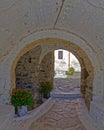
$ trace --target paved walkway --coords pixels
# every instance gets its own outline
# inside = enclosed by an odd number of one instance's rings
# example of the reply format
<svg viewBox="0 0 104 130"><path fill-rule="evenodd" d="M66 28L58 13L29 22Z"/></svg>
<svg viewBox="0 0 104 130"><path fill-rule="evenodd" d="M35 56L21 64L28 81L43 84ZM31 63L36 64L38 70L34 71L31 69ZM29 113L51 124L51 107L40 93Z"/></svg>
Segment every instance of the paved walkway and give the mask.
<svg viewBox="0 0 104 130"><path fill-rule="evenodd" d="M80 79L78 78L74 79L76 78L71 77L69 78L55 78L54 81L54 93L64 94L67 93L65 94L69 93L67 94L71 93L70 94L74 93L75 94L80 93Z"/></svg>
<svg viewBox="0 0 104 130"><path fill-rule="evenodd" d="M82 118L86 116L82 116L87 112L81 114L81 112L84 108L85 110L83 99L78 97L76 98L72 98L68 97L70 98L52 98L49 103L49 104L43 109L47 111L46 112L42 114L42 110L40 113L41 115L39 118L35 119L35 116L29 119L26 119L18 122L13 122L13 124L11 126L10 130L97 130L95 124L92 124L89 117L86 118L88 119ZM77 77L72 77L65 79L59 78L61 79L55 79L55 84L54 82L55 89L52 94L62 94L60 95L67 94L76 94L80 93L79 89L80 83L80 79ZM53 105L52 103L53 101ZM87 122L87 126L86 124Z"/></svg>
<svg viewBox="0 0 104 130"><path fill-rule="evenodd" d="M82 104L82 99L76 98L78 99L70 99L70 97L67 99L62 98L64 99L56 98L52 100L56 100L56 101L53 107L44 115L39 119L37 121L33 122L29 130L86 130L86 129L83 125L79 118L78 113L78 111L80 111ZM53 92L53 93L62 95L65 94L76 94L81 92L79 90L80 86L80 82L79 78L55 78L54 86L55 88Z"/></svg>
<svg viewBox="0 0 104 130"><path fill-rule="evenodd" d="M37 121L33 122L29 130L86 130L82 123L81 122L78 116L78 112L77 111L76 106L79 107L79 104L82 102L79 100L57 100L52 108L44 115L39 119Z"/></svg>

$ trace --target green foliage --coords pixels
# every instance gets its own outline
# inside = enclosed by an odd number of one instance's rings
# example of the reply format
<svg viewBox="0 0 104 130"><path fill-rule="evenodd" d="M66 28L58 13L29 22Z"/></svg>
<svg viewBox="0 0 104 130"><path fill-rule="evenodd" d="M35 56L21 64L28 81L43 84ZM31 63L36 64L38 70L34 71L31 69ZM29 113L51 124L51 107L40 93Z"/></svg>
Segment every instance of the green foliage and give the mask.
<svg viewBox="0 0 104 130"><path fill-rule="evenodd" d="M53 88L51 84L47 82L48 83L43 83L40 87L40 93L43 94L47 94L52 91Z"/></svg>
<svg viewBox="0 0 104 130"><path fill-rule="evenodd" d="M69 72L75 72L75 69L72 67L70 67L69 70Z"/></svg>
<svg viewBox="0 0 104 130"><path fill-rule="evenodd" d="M15 107L22 106L27 106L25 105L29 106L33 106L34 102L34 99L32 93L29 92L25 90L21 89L13 89L11 96L11 104L15 106Z"/></svg>

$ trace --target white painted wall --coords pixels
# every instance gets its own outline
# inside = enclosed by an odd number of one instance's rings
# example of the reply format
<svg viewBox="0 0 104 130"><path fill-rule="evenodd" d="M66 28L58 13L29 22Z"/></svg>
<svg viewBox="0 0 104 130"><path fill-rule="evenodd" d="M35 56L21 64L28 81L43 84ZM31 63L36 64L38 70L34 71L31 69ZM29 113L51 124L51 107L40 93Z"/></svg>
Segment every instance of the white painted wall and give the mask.
<svg viewBox="0 0 104 130"><path fill-rule="evenodd" d="M81 69L80 64L76 57L71 53L70 54L70 67L74 67L75 69L75 71L80 72L81 72Z"/></svg>
<svg viewBox="0 0 104 130"><path fill-rule="evenodd" d="M63 71L67 71L69 67L68 64L69 52L65 50L61 49L57 50L56 49L54 53L55 59L55 64L54 62L55 66L55 70L57 71L58 70ZM70 54L70 67L74 67L76 69L74 70L80 72L81 71L80 64L76 57L71 53ZM58 59L58 51L63 51L63 59Z"/></svg>
<svg viewBox="0 0 104 130"><path fill-rule="evenodd" d="M54 65L55 67L55 71L59 70L62 71L67 71L68 69L68 56L69 52L61 49L58 50L57 49L54 53L55 59ZM63 51L63 59L58 59L58 51Z"/></svg>

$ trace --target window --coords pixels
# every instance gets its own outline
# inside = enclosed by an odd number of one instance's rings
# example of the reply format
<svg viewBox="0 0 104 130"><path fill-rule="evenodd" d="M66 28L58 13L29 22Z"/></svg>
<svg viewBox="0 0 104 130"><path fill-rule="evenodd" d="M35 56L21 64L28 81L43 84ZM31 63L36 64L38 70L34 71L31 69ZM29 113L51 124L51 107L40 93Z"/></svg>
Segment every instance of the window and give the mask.
<svg viewBox="0 0 104 130"><path fill-rule="evenodd" d="M58 51L58 59L63 59L63 51Z"/></svg>

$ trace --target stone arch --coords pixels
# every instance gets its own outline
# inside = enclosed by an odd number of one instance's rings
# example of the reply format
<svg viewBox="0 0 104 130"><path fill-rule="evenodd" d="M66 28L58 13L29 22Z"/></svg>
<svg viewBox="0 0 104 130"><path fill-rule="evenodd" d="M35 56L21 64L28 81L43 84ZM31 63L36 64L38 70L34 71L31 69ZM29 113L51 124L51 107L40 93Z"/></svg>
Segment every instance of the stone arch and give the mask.
<svg viewBox="0 0 104 130"><path fill-rule="evenodd" d="M80 37L75 34L71 33L72 32L67 32L60 30L45 30L37 32L36 32L27 37L26 37L19 42L12 50L9 54L5 61L5 66L3 66L2 72L4 77L6 81L5 83L6 87L6 91L9 92L10 88L15 87L14 85L15 80L14 71L17 63L21 56L34 47L40 44L40 43L44 44L45 43L57 43L62 42L62 40L66 42L64 43L73 43L73 45L76 45L80 47L85 53L88 57L89 61L90 60L94 70L93 90L93 95L94 99L103 99L103 77L101 76L100 75L102 75L102 69L99 63L99 60L96 54L96 52L93 48L87 41ZM5 70L6 73L5 74L3 70ZM75 50L74 47L73 50ZM86 83L90 84L88 82ZM99 85L100 82L100 87ZM5 76L6 74L6 78ZM88 78L86 79L88 80ZM42 53L43 55L43 52ZM98 74L99 73L99 76Z"/></svg>
<svg viewBox="0 0 104 130"><path fill-rule="evenodd" d="M57 43L52 43L52 45L48 45L48 43L42 44L41 47L44 48L45 48L45 45L48 49L46 52L46 49L44 54L42 54L41 61L46 59L44 58L49 54L47 53L52 52L57 49L62 49L72 52L77 58L81 66L81 91L83 95L83 96L85 99L85 101L89 110L90 106L90 103L92 99L93 93L93 85L94 73L94 69L91 63L91 62L83 50L79 49L81 48L75 45L74 47L73 43L68 43L62 40L59 43L55 42ZM49 80L49 82L53 82L51 81ZM53 74L54 73L50 74L53 75Z"/></svg>
<svg viewBox="0 0 104 130"><path fill-rule="evenodd" d="M21 56L22 58L22 55L26 53L26 52L39 45L41 45L42 50L40 58L40 62L42 58L50 51L54 49L60 48L59 46L61 45L63 49L69 50L67 49L68 47L70 51L74 53L75 57L76 55L79 60L78 56L79 57L81 57L80 55L82 55L83 55L83 56L86 60L87 66L90 66L91 64L89 58L88 59L87 55L84 54L84 50L83 52L80 48L77 47L76 49L76 45L73 44L68 41L67 41L60 39L56 39L46 38L48 39L44 39L37 41L36 40L36 44L32 43L24 48L16 58L14 62L12 68L12 73L11 71L12 75L14 72L13 70L15 70L16 65L20 58ZM90 72L92 68L88 67L86 67L90 69L88 71ZM43 45L46 45L46 48L44 49L45 46ZM81 54L79 55L78 53L79 53ZM54 43L53 45L51 44ZM57 43L58 41L58 45ZM14 75L13 77L15 77Z"/></svg>
<svg viewBox="0 0 104 130"><path fill-rule="evenodd" d="M34 45L34 42L27 46L22 50L20 54L19 56L18 54L17 60L16 58L13 65L14 70L12 70L12 73L11 73L14 78L14 82L12 78L12 84L15 84L15 69L17 65L18 61L22 56L24 53L25 54L28 50L28 52L34 48L34 47L41 46L41 52L40 56L39 61L40 63L45 55L46 55L51 51L56 50L54 49L59 49L59 48L67 50L73 52L76 57L77 55L77 59L78 58L81 65L82 71L81 86L81 90L86 100L86 102L89 109L90 103L90 102L92 99L93 92L92 94L93 82L94 70L90 60L89 59L85 52L78 46L68 41L66 41L62 39L57 39L49 38L45 38L47 39L38 40ZM25 50L28 49L27 51ZM21 54L22 52L22 54L21 56Z"/></svg>

